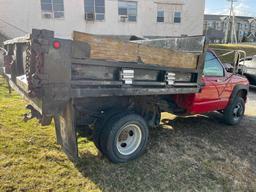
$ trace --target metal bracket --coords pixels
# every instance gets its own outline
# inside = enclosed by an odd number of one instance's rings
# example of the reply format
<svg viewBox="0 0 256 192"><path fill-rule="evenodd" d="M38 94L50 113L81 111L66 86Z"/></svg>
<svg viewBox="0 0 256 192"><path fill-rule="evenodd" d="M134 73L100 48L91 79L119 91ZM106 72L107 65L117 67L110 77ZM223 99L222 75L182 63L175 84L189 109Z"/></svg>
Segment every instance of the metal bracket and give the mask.
<svg viewBox="0 0 256 192"><path fill-rule="evenodd" d="M174 85L176 77L176 74L171 72L166 72L165 76L165 80L168 86L169 85Z"/></svg>
<svg viewBox="0 0 256 192"><path fill-rule="evenodd" d="M122 69L120 73L120 77L123 82L128 85L129 85L133 84L134 74L134 70L132 69Z"/></svg>

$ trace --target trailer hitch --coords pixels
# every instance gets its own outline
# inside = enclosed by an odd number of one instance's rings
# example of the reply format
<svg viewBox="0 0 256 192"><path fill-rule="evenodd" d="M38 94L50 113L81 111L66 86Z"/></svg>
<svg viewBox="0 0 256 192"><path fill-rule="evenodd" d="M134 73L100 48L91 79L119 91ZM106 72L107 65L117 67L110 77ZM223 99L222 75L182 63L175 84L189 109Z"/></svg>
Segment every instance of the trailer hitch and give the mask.
<svg viewBox="0 0 256 192"><path fill-rule="evenodd" d="M30 112L24 114L24 119L22 119L26 122L27 122L32 119L35 118L39 120L40 121L42 120L42 116L32 105L28 105L27 104L26 109L30 110Z"/></svg>
<svg viewBox="0 0 256 192"><path fill-rule="evenodd" d="M37 119L42 126L46 126L50 125L52 121L52 117L50 116L43 115L31 105L27 105L26 108L27 109L31 111L25 114L24 115L23 121L26 122L27 122L32 119L35 118Z"/></svg>

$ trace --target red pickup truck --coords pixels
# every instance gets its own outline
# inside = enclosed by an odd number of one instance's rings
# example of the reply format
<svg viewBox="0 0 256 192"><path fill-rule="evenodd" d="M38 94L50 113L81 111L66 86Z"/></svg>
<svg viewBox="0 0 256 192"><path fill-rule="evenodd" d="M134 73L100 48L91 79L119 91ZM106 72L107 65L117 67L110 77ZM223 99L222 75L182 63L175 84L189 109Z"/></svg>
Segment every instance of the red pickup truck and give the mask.
<svg viewBox="0 0 256 192"><path fill-rule="evenodd" d="M25 116L25 121L36 117L42 125L49 125L54 120L57 141L71 160L77 161L79 157L77 139L79 133L92 132L94 142L98 149L112 161L116 163L125 162L138 157L145 151L149 134L149 127L159 127L162 112L168 112L178 115L183 115L205 113L213 111L218 111L223 114L225 122L231 125L238 124L243 117L249 88L249 83L245 77L236 74L236 70L232 73L227 72L219 59L212 50L207 50L204 36L157 39L153 40L142 40L134 42L125 42L114 39L79 33L79 39L70 40L55 38L53 31L33 29L32 34L4 42L4 74L10 85L26 98L32 104L26 107L32 112Z"/></svg>
<svg viewBox="0 0 256 192"><path fill-rule="evenodd" d="M215 111L219 111L223 113L224 119L227 124L233 125L238 124L241 120L244 114L245 108L245 103L247 99L249 84L247 78L238 74L230 73L226 71L224 66L220 60L217 56L212 50L208 50L206 54L205 62L202 80L203 85L204 85L199 93L186 95L175 95L174 99L178 105L185 109L188 114L200 114Z"/></svg>

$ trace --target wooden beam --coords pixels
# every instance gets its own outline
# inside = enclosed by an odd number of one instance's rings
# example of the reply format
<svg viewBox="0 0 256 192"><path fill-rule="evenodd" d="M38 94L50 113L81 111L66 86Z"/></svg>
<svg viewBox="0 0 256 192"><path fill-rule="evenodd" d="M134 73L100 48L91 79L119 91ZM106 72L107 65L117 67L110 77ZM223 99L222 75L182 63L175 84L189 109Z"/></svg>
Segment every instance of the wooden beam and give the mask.
<svg viewBox="0 0 256 192"><path fill-rule="evenodd" d="M127 42L112 38L113 37L105 37L78 32L75 31L73 34L73 41L79 41L86 42L91 46L90 57L92 59L100 59L113 61L136 62L141 61L146 64L155 64L167 67L189 68L194 69L197 67L198 56L194 54L190 53L175 51L169 49L153 47L148 45L138 44L140 43Z"/></svg>

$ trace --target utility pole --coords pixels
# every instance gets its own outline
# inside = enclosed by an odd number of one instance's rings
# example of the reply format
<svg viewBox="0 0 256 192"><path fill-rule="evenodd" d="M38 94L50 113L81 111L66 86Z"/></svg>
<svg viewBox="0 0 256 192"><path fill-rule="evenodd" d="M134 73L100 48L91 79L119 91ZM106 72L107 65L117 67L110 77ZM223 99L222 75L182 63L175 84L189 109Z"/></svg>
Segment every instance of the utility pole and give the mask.
<svg viewBox="0 0 256 192"><path fill-rule="evenodd" d="M235 17L235 13L233 8L233 12L232 27L232 31L233 33L231 35L231 43L233 43L237 44L238 43L237 40L236 28Z"/></svg>
<svg viewBox="0 0 256 192"><path fill-rule="evenodd" d="M236 29L235 22L235 17L234 6L234 2L238 1L236 0L228 0L226 1L230 1L231 5L230 6L230 12L228 18L227 24L226 26L225 39L225 43L228 43L229 39L228 40L229 32L229 28L230 30L230 37L231 43L237 43ZM231 26L230 28L230 24L231 22ZM231 19L232 16L232 21Z"/></svg>

